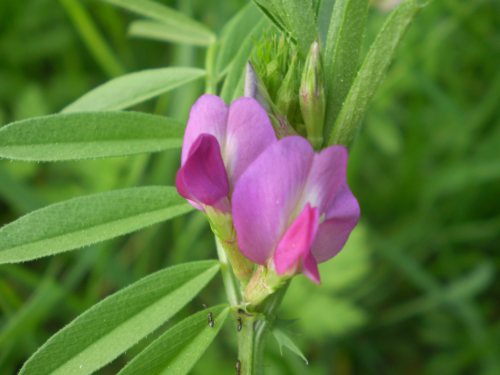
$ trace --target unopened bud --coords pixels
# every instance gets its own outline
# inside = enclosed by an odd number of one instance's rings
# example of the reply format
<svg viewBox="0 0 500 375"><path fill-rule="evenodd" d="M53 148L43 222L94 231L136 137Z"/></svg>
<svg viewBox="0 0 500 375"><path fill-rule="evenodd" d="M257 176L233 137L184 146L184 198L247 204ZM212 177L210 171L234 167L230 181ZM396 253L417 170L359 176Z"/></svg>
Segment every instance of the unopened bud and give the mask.
<svg viewBox="0 0 500 375"><path fill-rule="evenodd" d="M250 97L256 99L264 108L268 113L270 110L270 103L271 101L267 92L267 91L259 77L258 77L252 64L249 61L246 66L245 79L244 94L246 97Z"/></svg>
<svg viewBox="0 0 500 375"><path fill-rule="evenodd" d="M307 137L315 148L319 149L323 142L323 133L325 110L325 94L320 52L318 43L314 42L311 46L303 71L300 89L300 106L307 133Z"/></svg>
<svg viewBox="0 0 500 375"><path fill-rule="evenodd" d="M261 104L268 114L272 123L273 127L278 138L282 138L286 136L297 134L295 132L288 122L285 115L282 115L277 105L273 103L266 88L257 74L252 64L248 62L246 67L245 84L245 96L254 98Z"/></svg>
<svg viewBox="0 0 500 375"><path fill-rule="evenodd" d="M285 76L277 93L276 104L278 111L293 123L296 118L296 113L298 113L300 105L296 93L299 86L299 75L297 71L298 59L297 54L293 54L291 58L290 64Z"/></svg>

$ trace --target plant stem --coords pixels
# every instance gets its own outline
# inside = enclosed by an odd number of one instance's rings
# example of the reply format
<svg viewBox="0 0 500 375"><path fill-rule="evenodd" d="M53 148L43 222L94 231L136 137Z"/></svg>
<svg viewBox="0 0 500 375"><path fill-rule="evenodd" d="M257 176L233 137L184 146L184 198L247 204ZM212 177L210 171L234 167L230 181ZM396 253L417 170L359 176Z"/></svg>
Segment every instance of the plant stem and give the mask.
<svg viewBox="0 0 500 375"><path fill-rule="evenodd" d="M288 284L287 283L260 306L259 311L255 314L246 312L242 310L238 310L238 316L241 320L241 329L238 334L238 364L240 368L240 375L264 375L264 355L265 341L268 333L272 327L279 307L287 290Z"/></svg>
<svg viewBox="0 0 500 375"><path fill-rule="evenodd" d="M206 77L206 86L205 91L209 94L216 94L217 79L215 69L215 64L216 50L217 46L215 41L207 48L205 61Z"/></svg>
<svg viewBox="0 0 500 375"><path fill-rule="evenodd" d="M240 317L242 322L242 326L241 330L238 334L238 358L240 369L240 375L263 375L264 340L268 329L268 322L265 320L261 320L257 315L247 315L243 313L240 313Z"/></svg>

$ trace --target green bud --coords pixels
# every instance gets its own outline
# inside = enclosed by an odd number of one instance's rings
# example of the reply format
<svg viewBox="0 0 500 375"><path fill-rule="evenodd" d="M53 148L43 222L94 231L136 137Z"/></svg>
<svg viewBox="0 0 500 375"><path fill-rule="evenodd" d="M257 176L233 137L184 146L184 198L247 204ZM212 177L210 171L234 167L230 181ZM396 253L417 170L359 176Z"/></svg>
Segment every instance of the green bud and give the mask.
<svg viewBox="0 0 500 375"><path fill-rule="evenodd" d="M279 113L286 115L288 119L292 121L296 118L295 114L297 113L300 107L299 101L296 93L297 88L299 85L299 78L296 71L298 63L297 64L298 58L296 53L291 58L289 68L285 76L277 93L276 99L276 103Z"/></svg>
<svg viewBox="0 0 500 375"><path fill-rule="evenodd" d="M287 121L286 117L282 115L277 105L273 103L267 90L262 81L255 71L253 65L249 62L246 67L245 86L245 91L244 89L245 96L254 98L260 103L267 112L270 118L273 127L278 138L282 138L286 136L297 134Z"/></svg>
<svg viewBox="0 0 500 375"><path fill-rule="evenodd" d="M256 73L254 68L251 62L248 62L246 66L245 77L244 94L246 97L250 97L256 99L268 113L271 111L272 102L267 90L262 81Z"/></svg>
<svg viewBox="0 0 500 375"><path fill-rule="evenodd" d="M303 71L300 89L300 107L307 132L307 136L314 148L318 149L322 146L323 140L323 131L325 112L325 94L320 52L318 43L314 42L311 46Z"/></svg>

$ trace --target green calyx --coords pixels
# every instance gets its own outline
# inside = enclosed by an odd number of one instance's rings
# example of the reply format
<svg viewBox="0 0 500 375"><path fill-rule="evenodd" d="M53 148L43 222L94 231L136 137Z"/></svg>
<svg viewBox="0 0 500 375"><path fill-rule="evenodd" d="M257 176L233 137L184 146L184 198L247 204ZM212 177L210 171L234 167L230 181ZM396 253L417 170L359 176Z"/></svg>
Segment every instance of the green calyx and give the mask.
<svg viewBox="0 0 500 375"><path fill-rule="evenodd" d="M311 46L303 71L300 89L300 106L305 125L307 132L307 136L315 149L320 149L323 142L323 132L325 113L325 94L323 73L321 61L321 57L318 43L314 42Z"/></svg>
<svg viewBox="0 0 500 375"><path fill-rule="evenodd" d="M235 276L240 281L242 285L246 285L253 272L254 266L241 252L239 248L231 214L222 212L211 207L207 206L205 209L205 213L210 225L212 231L219 241L228 259Z"/></svg>
<svg viewBox="0 0 500 375"><path fill-rule="evenodd" d="M285 286L292 276L280 276L271 268L264 266L259 266L246 286L243 297L243 301L249 311L258 311L260 306L272 295Z"/></svg>
<svg viewBox="0 0 500 375"><path fill-rule="evenodd" d="M301 114L298 94L300 85L301 71L302 62L297 51L296 47L290 39L280 34L274 33L263 37L260 43L258 43L251 58L251 63L255 74L262 87L260 92L265 92L265 96L267 101L267 108L274 126L277 131L278 137L294 134L298 134L305 135L303 126L303 122Z"/></svg>

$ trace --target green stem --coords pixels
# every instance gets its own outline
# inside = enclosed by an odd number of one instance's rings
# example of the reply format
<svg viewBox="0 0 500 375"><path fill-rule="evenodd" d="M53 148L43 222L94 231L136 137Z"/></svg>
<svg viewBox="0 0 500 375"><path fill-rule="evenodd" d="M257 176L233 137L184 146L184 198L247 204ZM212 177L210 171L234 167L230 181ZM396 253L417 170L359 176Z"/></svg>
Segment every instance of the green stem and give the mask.
<svg viewBox="0 0 500 375"><path fill-rule="evenodd" d="M242 320L241 330L238 334L238 365L240 368L240 375L258 375L263 374L264 340L268 329L268 322L264 320L260 320L256 315L245 315L244 313L240 313L241 322Z"/></svg>
<svg viewBox="0 0 500 375"><path fill-rule="evenodd" d="M238 334L238 361L237 366L239 366L241 375L264 375L264 353L266 336L270 331L275 320L278 309L282 301L288 286L287 282L283 287L265 301L259 308L259 313L251 314L242 310L238 310L238 318L241 319L241 329Z"/></svg>
<svg viewBox="0 0 500 375"><path fill-rule="evenodd" d="M215 94L217 89L217 79L215 69L215 65L216 51L217 45L215 41L207 48L205 61L206 77L206 87L205 91L209 94Z"/></svg>

